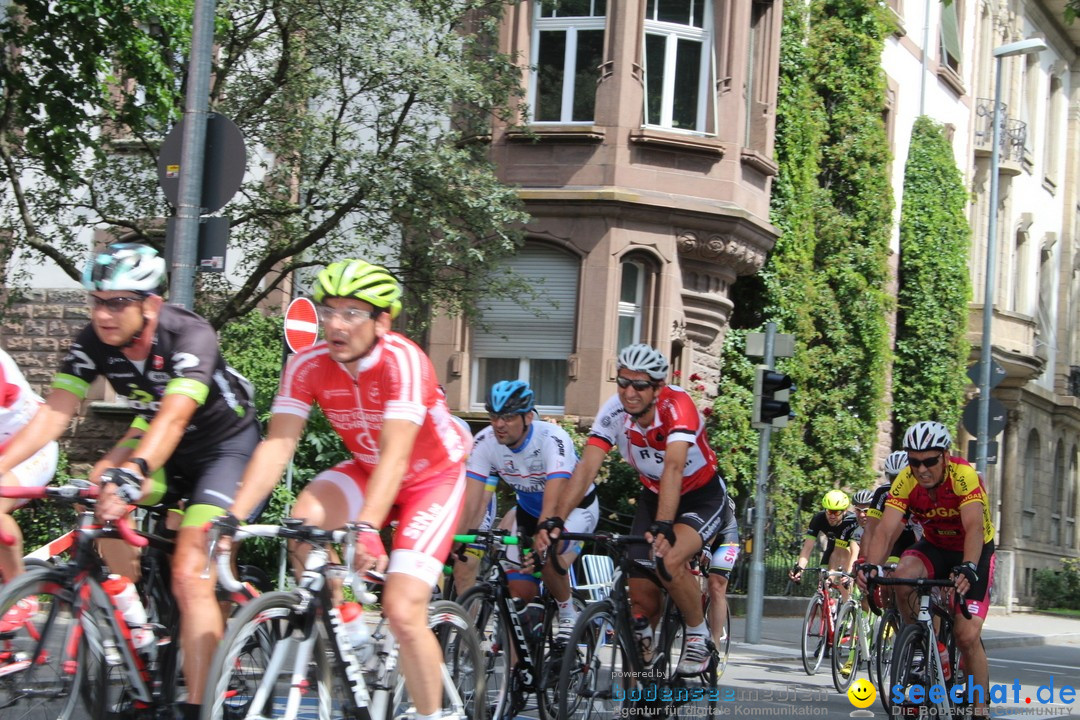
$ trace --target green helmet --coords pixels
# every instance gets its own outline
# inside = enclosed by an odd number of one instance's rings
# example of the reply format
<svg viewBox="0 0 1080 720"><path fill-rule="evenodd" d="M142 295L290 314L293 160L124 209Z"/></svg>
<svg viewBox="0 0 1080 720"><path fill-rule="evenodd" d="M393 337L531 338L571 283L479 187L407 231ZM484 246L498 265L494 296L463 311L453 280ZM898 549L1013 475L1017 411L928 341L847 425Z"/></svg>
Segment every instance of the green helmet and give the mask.
<svg viewBox="0 0 1080 720"><path fill-rule="evenodd" d="M318 274L312 288L312 295L315 302L321 303L328 297L355 298L368 303L375 307L389 312L392 319L398 316L401 309L400 297L402 293L401 287L397 280L384 268L359 259L348 259L330 264Z"/></svg>
<svg viewBox="0 0 1080 720"><path fill-rule="evenodd" d="M840 490L831 490L825 494L822 500L822 507L827 510L831 510L835 511L847 509L850 504L850 500L847 494Z"/></svg>

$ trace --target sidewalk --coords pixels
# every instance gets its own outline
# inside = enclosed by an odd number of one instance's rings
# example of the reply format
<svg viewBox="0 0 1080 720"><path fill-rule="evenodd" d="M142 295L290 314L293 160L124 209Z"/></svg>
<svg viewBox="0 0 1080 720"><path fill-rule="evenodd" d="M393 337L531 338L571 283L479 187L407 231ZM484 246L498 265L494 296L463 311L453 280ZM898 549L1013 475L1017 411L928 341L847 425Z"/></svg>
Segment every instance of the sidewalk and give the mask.
<svg viewBox="0 0 1080 720"><path fill-rule="evenodd" d="M1004 608L992 607L983 628L983 642L988 650L1009 647L1051 645L1075 645L1080 649L1080 619L1032 612L1015 612L1006 616ZM778 598L765 604L765 614L761 623L760 642L756 644L746 643L746 621L742 602L735 605L735 611L741 615L734 618L731 651L733 656L759 659L784 659L801 657L800 644L803 618L801 612L797 615L788 614L774 615L769 612L791 612L806 607L807 599Z"/></svg>

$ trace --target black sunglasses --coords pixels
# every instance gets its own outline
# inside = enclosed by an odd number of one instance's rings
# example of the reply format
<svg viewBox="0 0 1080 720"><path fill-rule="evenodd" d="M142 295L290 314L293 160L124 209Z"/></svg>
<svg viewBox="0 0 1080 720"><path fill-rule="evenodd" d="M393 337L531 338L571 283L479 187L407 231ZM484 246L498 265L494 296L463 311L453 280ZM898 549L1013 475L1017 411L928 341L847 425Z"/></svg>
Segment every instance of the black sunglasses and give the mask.
<svg viewBox="0 0 1080 720"><path fill-rule="evenodd" d="M921 460L909 456L908 461L909 466L914 469L922 466L927 468L931 468L937 465L942 458L942 455L937 455Z"/></svg>
<svg viewBox="0 0 1080 720"><path fill-rule="evenodd" d="M650 388L657 388L657 383L646 380L634 380L621 376L617 376L616 379L617 385L621 388L633 387L636 390L640 392Z"/></svg>
<svg viewBox="0 0 1080 720"><path fill-rule="evenodd" d="M91 309L104 308L108 313L117 314L123 312L129 305L145 301L144 297L121 296L110 298L103 298L93 295L88 295L88 303Z"/></svg>

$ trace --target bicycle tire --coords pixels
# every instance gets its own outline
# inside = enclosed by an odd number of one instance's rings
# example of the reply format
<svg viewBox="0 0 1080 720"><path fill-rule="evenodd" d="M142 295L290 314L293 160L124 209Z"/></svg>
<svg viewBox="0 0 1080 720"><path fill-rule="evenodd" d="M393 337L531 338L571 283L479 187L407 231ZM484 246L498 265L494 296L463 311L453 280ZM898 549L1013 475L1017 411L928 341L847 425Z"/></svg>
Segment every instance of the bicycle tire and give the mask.
<svg viewBox="0 0 1080 720"><path fill-rule="evenodd" d="M892 663L890 683L888 692L895 690L904 699L903 704L914 709L922 708L926 705L925 696L921 702L910 702L909 688L918 684L925 690L930 687L930 670L931 662L927 632L924 626L916 623L904 625L895 643ZM895 698L890 698L891 702L895 702ZM923 714L920 710L919 715Z"/></svg>
<svg viewBox="0 0 1080 720"><path fill-rule="evenodd" d="M275 713L288 699L295 664L291 661L302 642L287 629L299 619L294 609L300 599L294 591L278 591L265 594L244 605L231 620L223 641L216 651L209 670L201 713L202 720L234 720L245 716L255 699L264 700L261 717L275 717ZM335 685L328 644L317 627L316 635L307 670L307 694L315 696L315 708L319 720L331 720L342 716L341 705L344 689ZM265 672L279 659L276 676L268 677Z"/></svg>
<svg viewBox="0 0 1080 720"><path fill-rule="evenodd" d="M545 613L542 634L535 647L534 658L539 664L536 679L536 696L539 720L559 720L559 707L558 685L564 650L563 646L554 642L558 629L558 613L556 601L549 594L545 600ZM571 589L571 600L579 617L588 604L583 593L575 589Z"/></svg>
<svg viewBox="0 0 1080 720"><path fill-rule="evenodd" d="M729 601L726 605L726 618L724 628L724 632L715 648L716 652L715 682L719 682L727 668L730 656L731 630L731 605ZM707 621L710 616L711 600L706 596L704 603L704 612Z"/></svg>
<svg viewBox="0 0 1080 720"><path fill-rule="evenodd" d="M7 717L47 717L59 720L71 718L77 710L88 708L93 716L99 712L100 696L92 692L102 680L103 664L88 663L85 634L77 642L74 663L64 655L64 649L68 648L75 632L82 633L82 624L73 605L74 597L67 574L55 568L34 567L0 588L0 617L19 603L28 611L23 622L13 625L0 635L0 715ZM94 668L95 678L87 678L88 665Z"/></svg>
<svg viewBox="0 0 1080 720"><path fill-rule="evenodd" d="M443 688L442 707L454 712L463 713L468 720L487 720L485 685L485 659L475 626L458 603L439 599L429 605L429 625L436 637L442 650L445 671ZM387 706L386 720L392 720L411 711L411 700L399 669L393 687L392 700ZM452 685L453 689L447 687L447 681Z"/></svg>
<svg viewBox="0 0 1080 720"><path fill-rule="evenodd" d="M564 652L558 687L559 705L559 717L565 720L587 720L594 717L604 720L624 715L623 710L634 704L629 699L631 688L616 687L616 677L620 682L630 674L615 675L629 670L631 651L624 646L624 640L620 633L614 606L610 601L605 600L590 605L578 618Z"/></svg>
<svg viewBox="0 0 1080 720"><path fill-rule="evenodd" d="M901 626L899 613L896 609L890 607L880 617L875 634L875 641L873 651L877 677L876 687L880 688L879 697L883 708L888 716L892 711L891 692L888 691L891 686L891 670L895 645L898 638Z"/></svg>
<svg viewBox="0 0 1080 720"><path fill-rule="evenodd" d="M834 686L838 692L845 693L856 677L861 660L859 642L861 608L858 607L855 601L849 600L842 604L837 614L830 664Z"/></svg>
<svg viewBox="0 0 1080 720"><path fill-rule="evenodd" d="M804 671L811 676L816 673L823 659L827 645L826 619L824 612L824 603L822 595L819 591L811 599L804 617L801 640L801 655Z"/></svg>
<svg viewBox="0 0 1080 720"><path fill-rule="evenodd" d="M488 717L494 720L501 720L507 709L512 675L514 670L512 660L510 626L507 620L501 617L502 612L495 602L492 589L485 585L475 585L459 597L459 604L478 632L485 671L485 701Z"/></svg>

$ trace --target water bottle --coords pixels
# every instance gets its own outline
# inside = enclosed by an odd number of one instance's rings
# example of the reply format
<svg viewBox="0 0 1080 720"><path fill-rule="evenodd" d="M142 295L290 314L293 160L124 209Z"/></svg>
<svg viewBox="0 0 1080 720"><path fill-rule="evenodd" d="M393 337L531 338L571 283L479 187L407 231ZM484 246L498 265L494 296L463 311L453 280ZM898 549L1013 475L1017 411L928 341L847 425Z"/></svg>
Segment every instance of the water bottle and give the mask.
<svg viewBox="0 0 1080 720"><path fill-rule="evenodd" d="M951 677L951 668L948 650L944 644L940 640L937 644L944 679L948 681Z"/></svg>
<svg viewBox="0 0 1080 720"><path fill-rule="evenodd" d="M111 574L102 584L103 589L112 597L116 606L121 612L131 631L132 644L137 648L143 648L151 644L154 640L154 634L152 630L146 627L147 615L133 583L130 579L116 574Z"/></svg>
<svg viewBox="0 0 1080 720"><path fill-rule="evenodd" d="M345 602L337 610L350 645L362 662L366 662L373 652L373 645L368 627L364 618L362 606L356 602Z"/></svg>
<svg viewBox="0 0 1080 720"><path fill-rule="evenodd" d="M647 660L650 658L653 635L653 630L648 618L642 615L635 615L633 623L633 631L643 657Z"/></svg>

